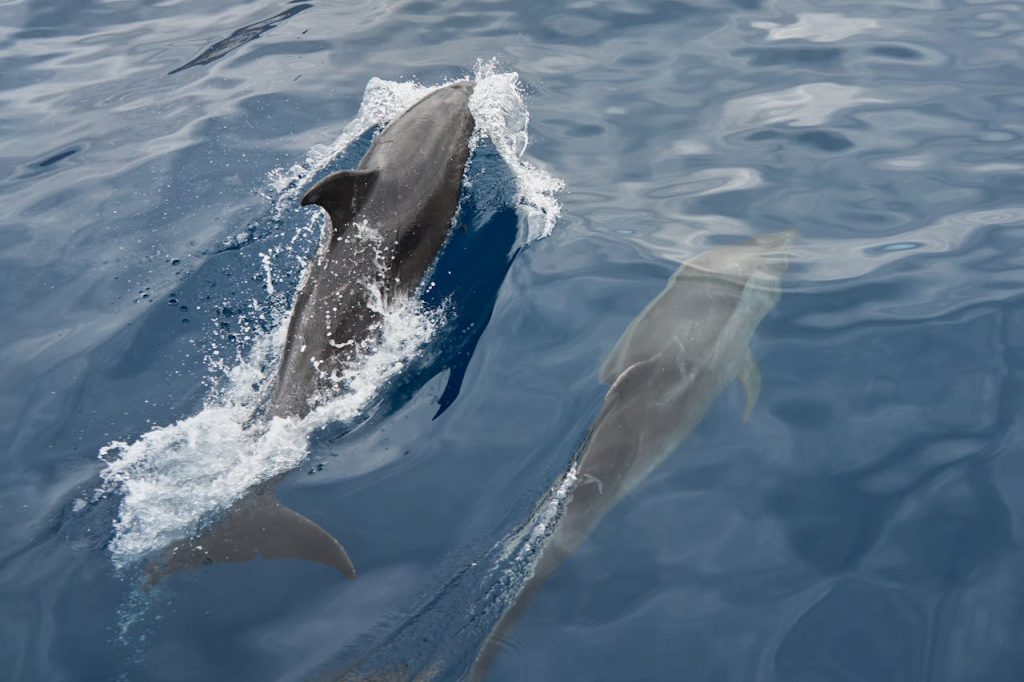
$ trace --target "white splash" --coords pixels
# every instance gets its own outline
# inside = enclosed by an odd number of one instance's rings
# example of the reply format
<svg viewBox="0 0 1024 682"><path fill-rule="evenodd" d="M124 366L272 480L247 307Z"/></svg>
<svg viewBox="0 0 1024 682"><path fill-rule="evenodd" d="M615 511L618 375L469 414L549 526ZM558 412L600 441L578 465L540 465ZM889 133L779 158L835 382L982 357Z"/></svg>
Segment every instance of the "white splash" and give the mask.
<svg viewBox="0 0 1024 682"><path fill-rule="evenodd" d="M476 136L489 138L512 172L517 186L516 207L521 219L526 224L526 242L551 235L562 207L555 196L565 188L564 182L523 158L528 142L529 112L522 97L522 89L517 72L496 73L496 61L478 63L474 76L476 86L470 100L470 108L476 122Z"/></svg>
<svg viewBox="0 0 1024 682"><path fill-rule="evenodd" d="M285 324L261 338L248 356L229 371L223 389L210 396L201 412L170 425L153 429L134 442L115 441L101 449L100 455L107 465L102 474L101 494L117 491L122 495L119 518L115 522L115 536L109 547L119 565L194 532L210 514L227 509L249 489L300 465L308 452L308 438L313 431L330 423L349 422L358 418L384 384L397 375L444 323L444 310L426 310L417 299L399 299L389 304L384 315L380 341L372 345L361 359L343 371L340 383L346 387L343 393L327 401L302 419L275 417L268 422L251 418L274 374L276 352L283 345Z"/></svg>
<svg viewBox="0 0 1024 682"><path fill-rule="evenodd" d="M553 486L534 510L529 520L522 527L499 543L500 551L495 560L494 568L506 572L521 572L523 568L531 565L538 558L545 541L556 528L569 495L575 487L578 480L578 466L575 462L568 470ZM515 558L511 567L505 564L514 553Z"/></svg>
<svg viewBox="0 0 1024 682"><path fill-rule="evenodd" d="M261 262L263 266L265 277L265 283L268 294L272 296L275 292L273 282L272 254L268 253L260 253Z"/></svg>
<svg viewBox="0 0 1024 682"><path fill-rule="evenodd" d="M358 360L342 371L338 384L344 388L303 418L252 419L271 388L290 313L274 302L274 257L292 249L300 234L307 238L324 223L318 216L298 225L291 243L259 254L270 301L252 301L252 317L270 325L270 332L250 327L251 348L231 361L215 344L207 355L208 366L224 374L198 414L147 432L134 441L113 441L99 451L105 466L97 498L114 493L122 497L110 549L116 564L123 566L192 533L218 512L228 508L252 488L300 465L307 455L309 437L318 427L360 419L384 386L407 366L445 323L445 309L428 309L416 298L371 297L371 304L381 316L379 340L365 346ZM554 196L564 185L523 159L529 118L516 73L497 73L492 63L478 65L474 78L479 82L470 105L478 122L478 136L490 137L516 179L516 202L532 239L550 234L561 209ZM369 81L357 116L333 143L312 148L303 163L270 174L277 194L273 214L279 219L314 178L367 129L385 125L436 87L374 79Z"/></svg>

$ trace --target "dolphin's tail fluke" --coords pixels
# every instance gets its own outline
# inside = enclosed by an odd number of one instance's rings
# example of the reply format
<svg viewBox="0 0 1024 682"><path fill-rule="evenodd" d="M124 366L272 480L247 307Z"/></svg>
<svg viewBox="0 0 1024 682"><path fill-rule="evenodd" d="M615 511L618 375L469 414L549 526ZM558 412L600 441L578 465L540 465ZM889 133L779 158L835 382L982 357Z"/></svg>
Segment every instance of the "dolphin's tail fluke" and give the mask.
<svg viewBox="0 0 1024 682"><path fill-rule="evenodd" d="M223 562L244 562L260 558L269 559L299 559L323 564L334 568L351 580L355 577L355 569L346 551L333 536L313 521L282 505L270 489L262 489L251 494L240 502L215 524L197 537L174 544L146 567L150 586L167 576L186 569Z"/></svg>

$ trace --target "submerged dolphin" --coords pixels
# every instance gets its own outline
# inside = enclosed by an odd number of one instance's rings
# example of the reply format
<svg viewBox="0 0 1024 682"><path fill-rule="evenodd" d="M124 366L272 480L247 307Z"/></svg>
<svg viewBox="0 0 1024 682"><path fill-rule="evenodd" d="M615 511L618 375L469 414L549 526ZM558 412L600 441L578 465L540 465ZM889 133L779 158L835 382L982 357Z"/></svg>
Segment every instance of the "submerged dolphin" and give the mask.
<svg viewBox="0 0 1024 682"><path fill-rule="evenodd" d="M355 170L335 172L310 189L300 203L321 206L329 215L318 253L306 273L295 300L273 391L266 407L266 417L303 418L320 399L336 390L339 371L356 357L362 345L375 338L380 317L378 304L395 296L414 294L447 239L459 202L474 120L468 105L474 84L464 80L431 92L381 131ZM149 570L151 582L187 567L226 561L246 561L260 557L304 559L329 565L351 578L356 574L347 553L331 535L312 521L280 505L272 491L276 478L245 497L201 537L176 543Z"/></svg>
<svg viewBox="0 0 1024 682"><path fill-rule="evenodd" d="M756 238L751 243L714 249L683 264L662 292L632 323L604 363L600 379L611 386L576 464L576 482L564 503L556 527L545 542L529 578L490 633L470 672L470 680L482 680L504 639L544 581L581 545L611 508L638 485L680 445L702 418L715 397L734 379L739 378L746 393L745 421L760 394L760 373L748 348L755 327L776 303L780 295L779 280L787 265L786 249L794 233L787 231Z"/></svg>

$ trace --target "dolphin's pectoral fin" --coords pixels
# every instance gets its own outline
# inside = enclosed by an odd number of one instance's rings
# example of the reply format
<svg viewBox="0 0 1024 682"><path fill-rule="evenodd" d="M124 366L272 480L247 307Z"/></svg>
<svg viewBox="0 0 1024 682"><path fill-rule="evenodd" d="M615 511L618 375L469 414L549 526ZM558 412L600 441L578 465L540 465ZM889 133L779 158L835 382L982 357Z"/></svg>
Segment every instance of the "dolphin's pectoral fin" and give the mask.
<svg viewBox="0 0 1024 682"><path fill-rule="evenodd" d="M759 396L761 384L761 372L749 348L744 359L743 364L738 377L743 387L746 399L746 403L743 418L744 423L747 421L755 406Z"/></svg>
<svg viewBox="0 0 1024 682"><path fill-rule="evenodd" d="M380 174L377 170L351 170L333 173L322 180L309 190L300 202L303 206L315 204L324 208L330 216L335 235L344 225L348 224L361 208Z"/></svg>
<svg viewBox="0 0 1024 682"><path fill-rule="evenodd" d="M351 580L355 577L355 569L346 551L333 536L313 521L282 505L270 489L252 495L238 504L228 515L198 537L177 543L167 550L162 558L151 563L147 568L150 585L164 577L185 569L225 562L244 562L260 558L271 559L299 559L323 564L334 568Z"/></svg>
<svg viewBox="0 0 1024 682"><path fill-rule="evenodd" d="M597 477L588 473L582 474L579 485L592 484L596 484L598 487L598 491L599 495L603 495L603 482Z"/></svg>

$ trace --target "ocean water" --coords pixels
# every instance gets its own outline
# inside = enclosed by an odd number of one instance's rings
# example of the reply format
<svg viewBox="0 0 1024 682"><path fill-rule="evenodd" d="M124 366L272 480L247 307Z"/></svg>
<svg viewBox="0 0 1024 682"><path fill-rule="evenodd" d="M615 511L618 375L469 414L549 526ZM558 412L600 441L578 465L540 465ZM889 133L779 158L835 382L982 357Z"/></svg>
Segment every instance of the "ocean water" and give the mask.
<svg viewBox="0 0 1024 682"><path fill-rule="evenodd" d="M743 390L730 385L685 442L612 512L534 597L491 667L488 680L1010 681L1024 679L1024 431L1017 416L1024 404L1024 198L1024 3L923 0L859 3L789 0L570 2L118 2L0 2L0 653L4 680L221 680L462 679L504 604L514 597L572 476L571 466L608 389L599 379L602 359L683 261L716 247L787 228L797 230L778 304L757 328L750 347L762 370L761 398L745 423ZM456 228L420 297L383 305L386 333L348 377L351 388L299 423L253 424L250 413L269 388L293 295L318 241L324 218L297 201L323 174L356 165L377 131L430 89L467 76L479 80L471 107L478 125ZM342 540L360 575L350 583L324 566L290 560L213 565L145 586L145 565L163 545L196 532L253 487L283 474L277 496Z"/></svg>

